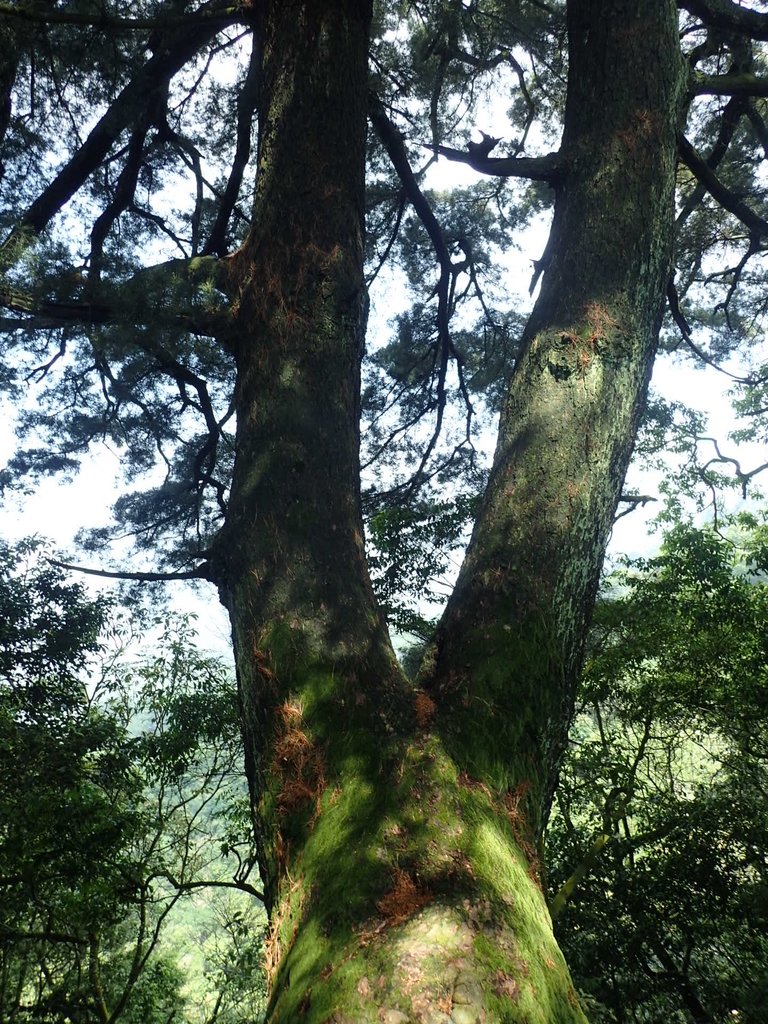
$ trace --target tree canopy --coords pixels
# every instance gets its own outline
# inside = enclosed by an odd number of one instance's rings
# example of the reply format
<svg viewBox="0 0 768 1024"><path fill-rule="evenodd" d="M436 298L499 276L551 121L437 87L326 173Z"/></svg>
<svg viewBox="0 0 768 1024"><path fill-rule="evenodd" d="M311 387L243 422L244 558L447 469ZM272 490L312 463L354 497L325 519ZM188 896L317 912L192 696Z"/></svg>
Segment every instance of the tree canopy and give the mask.
<svg viewBox="0 0 768 1024"><path fill-rule="evenodd" d="M4 73L3 166L5 386L14 398L36 383L37 403L21 415L20 427L33 443L15 454L2 477L5 487L47 472L72 472L92 446L107 440L121 456L129 485L114 512L159 567L195 572L224 515L232 460L231 274L225 269L252 222L259 51L251 47L258 4L64 4L53 13L22 4L3 5ZM395 499L421 488L422 521L441 516L440 493L450 479L471 496L488 472L478 435L495 409L519 347L525 308L503 267L523 228L550 208L563 155L558 149L567 74L564 3L379 4L371 39L371 122L368 180L368 271L375 310L378 280L404 291L390 337L365 362L363 458L368 508L384 517ZM688 62L685 134L680 136L674 277L669 277L667 347L704 361L719 362L761 334L763 217L760 165L768 145L764 122L761 13L719 2L680 4L681 49ZM759 357L731 376L749 434L763 438L764 374ZM697 428L667 405L652 407L658 449L683 436L693 448ZM477 170L473 183L451 189L426 187L447 159ZM471 134L489 119L508 122L508 135L486 153L471 143ZM729 463L739 483L748 484L755 468ZM547 251L533 262L531 291L545 269ZM728 454L717 451L712 461L729 470ZM697 471L713 452L704 445Z"/></svg>

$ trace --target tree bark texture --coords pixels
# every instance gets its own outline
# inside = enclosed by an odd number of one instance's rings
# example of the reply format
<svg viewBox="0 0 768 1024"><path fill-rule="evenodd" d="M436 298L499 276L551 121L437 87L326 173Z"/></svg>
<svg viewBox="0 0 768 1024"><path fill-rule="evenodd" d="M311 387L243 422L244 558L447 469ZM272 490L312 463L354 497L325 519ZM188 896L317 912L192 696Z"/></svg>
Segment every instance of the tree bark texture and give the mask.
<svg viewBox="0 0 768 1024"><path fill-rule="evenodd" d="M496 788L526 792L524 804L533 840L540 835L552 796L573 707L574 690L609 533L637 431L655 353L672 256L676 135L684 104L686 76L678 44L676 6L669 0L571 0L568 6L569 76L562 155L565 170L556 185L555 211L541 290L525 332L523 352L508 387L490 482L462 570L439 630L433 695L449 721L449 748L468 773Z"/></svg>
<svg viewBox="0 0 768 1024"><path fill-rule="evenodd" d="M536 845L570 716L573 686L611 518L626 467L652 361L670 255L674 142L682 89L674 4L665 0L574 0L570 5L571 70L564 150L569 163L558 190L550 265L526 337L525 353L510 385L491 482L464 569L440 630L436 661L414 688L399 670L369 583L363 546L358 463L359 367L366 312L362 259L369 2L361 0L268 0L257 9L263 54L255 227L229 266L236 300L237 450L228 517L215 552L220 593L231 618L259 858L272 925L268 948L272 991L268 1021L484 1024L496 1021L572 1024L584 1021L544 903Z"/></svg>

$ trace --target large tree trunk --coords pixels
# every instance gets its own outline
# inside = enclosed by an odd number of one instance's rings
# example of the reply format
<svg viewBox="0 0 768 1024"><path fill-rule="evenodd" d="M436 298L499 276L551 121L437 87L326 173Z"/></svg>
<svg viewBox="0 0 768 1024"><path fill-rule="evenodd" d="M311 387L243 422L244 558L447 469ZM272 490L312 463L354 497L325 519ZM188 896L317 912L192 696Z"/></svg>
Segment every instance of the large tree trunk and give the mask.
<svg viewBox="0 0 768 1024"><path fill-rule="evenodd" d="M570 0L568 5L569 79L562 152L565 169L559 182L541 292L525 332L523 350L506 395L490 482L461 573L440 626L433 696L445 710L452 754L464 770L495 788L525 793L525 813L534 841L540 834L548 811L572 713L575 686L605 550L632 449L654 359L672 255L676 138L685 100L686 75L678 44L676 4L670 0Z"/></svg>
<svg viewBox="0 0 768 1024"><path fill-rule="evenodd" d="M569 163L558 194L551 261L507 405L491 487L464 571L442 627L431 696L408 685L398 668L368 581L363 548L358 476L359 358L365 319L362 253L368 3L357 0L272 0L259 6L264 63L255 228L231 266L239 290L237 360L237 453L228 520L219 540L220 592L232 619L248 766L265 891L272 920L270 1022L575 1022L584 1020L552 932L540 885L536 844L571 711L572 688L609 525L629 453L653 352L669 255L675 126L681 83L673 3L666 0L574 0L570 16L572 67L565 149Z"/></svg>

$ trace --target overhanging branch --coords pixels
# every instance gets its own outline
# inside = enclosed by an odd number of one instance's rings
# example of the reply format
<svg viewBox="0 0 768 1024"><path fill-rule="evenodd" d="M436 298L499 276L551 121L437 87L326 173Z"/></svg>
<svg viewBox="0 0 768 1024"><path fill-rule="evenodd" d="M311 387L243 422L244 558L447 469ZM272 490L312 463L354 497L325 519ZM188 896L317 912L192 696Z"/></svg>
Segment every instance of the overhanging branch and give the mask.
<svg viewBox="0 0 768 1024"><path fill-rule="evenodd" d="M755 105L749 103L742 97L733 97L728 101L720 119L720 125L717 138L705 162L707 167L714 172L724 158L732 141L733 137L742 117L749 116L750 108ZM701 202L707 190L702 182L698 181L696 186L683 202L675 223L676 230L679 231L681 227Z"/></svg>
<svg viewBox="0 0 768 1024"><path fill-rule="evenodd" d="M768 40L768 15L754 11L738 5L730 0L678 0L678 7L685 10L702 21L705 25L746 35L756 40Z"/></svg>
<svg viewBox="0 0 768 1024"><path fill-rule="evenodd" d="M152 572L108 571L64 562L49 558L48 562L52 565L70 572L77 572L102 578L127 580L141 582L164 582L168 581L202 579L209 581L213 579L211 568L206 564L192 570L166 573Z"/></svg>
<svg viewBox="0 0 768 1024"><path fill-rule="evenodd" d="M764 463L749 471L742 470L739 460L733 457L723 455L720 449L718 440L710 436L698 436L694 439L698 442L707 442L712 444L717 454L700 468L703 475L709 467L714 464L732 465L742 491L742 497L746 500L749 483L756 476L768 470L768 462Z"/></svg>
<svg viewBox="0 0 768 1024"><path fill-rule="evenodd" d="M678 151L683 162L713 197L723 208L731 213L747 227L752 237L760 239L768 237L768 222L748 206L743 199L728 188L700 156L682 133L678 138Z"/></svg>

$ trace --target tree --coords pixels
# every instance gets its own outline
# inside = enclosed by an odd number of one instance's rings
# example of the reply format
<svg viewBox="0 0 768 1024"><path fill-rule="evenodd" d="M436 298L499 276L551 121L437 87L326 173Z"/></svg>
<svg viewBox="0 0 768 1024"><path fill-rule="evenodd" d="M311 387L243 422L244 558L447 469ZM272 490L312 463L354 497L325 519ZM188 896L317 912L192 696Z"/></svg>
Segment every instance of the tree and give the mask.
<svg viewBox="0 0 768 1024"><path fill-rule="evenodd" d="M599 1020L759 1021L766 1003L766 860L768 845L763 809L768 757L765 727L766 616L765 527L745 518L731 526L729 538L679 525L668 534L658 557L632 564L615 577L598 607L579 699L579 716L557 794L557 812L547 834L552 885L560 890L552 902L552 914L573 971L600 1006Z"/></svg>
<svg viewBox="0 0 768 1024"><path fill-rule="evenodd" d="M88 599L81 586L68 583L61 570L39 559L39 545L28 541L16 550L0 547L0 893L0 1014L3 1020L117 1024L151 1020L242 1021L240 994L211 971L208 979L213 1014L188 1015L177 953L167 943L168 924L190 897L202 891L236 891L252 903L259 894L248 881L254 862L251 844L243 841L237 804L244 794L233 765L241 758L232 682L222 664L194 653L184 624L163 633L160 653L133 664L107 648L109 607ZM237 920L257 929L258 914L241 905L224 914L218 956L228 955L231 975L250 947L235 930ZM222 870L221 846L236 868ZM257 1000L261 990L251 971L250 984Z"/></svg>
<svg viewBox="0 0 768 1024"><path fill-rule="evenodd" d="M23 420L42 440L10 461L5 483L26 472L71 471L90 444L104 437L125 454L134 481L159 461L166 475L120 497L115 514L158 563L140 577L200 578L214 582L231 619L256 840L270 919L271 1020L583 1020L540 890L540 840L554 791L602 560L642 412L667 294L672 320L685 345L703 351L694 330L707 328L711 360L734 341L728 331L761 316L758 264L767 228L755 166L765 144L761 65L768 15L722 0L568 0L475 0L372 4L366 0L306 0L106 5L84 2L53 9L3 4L6 159L5 325L15 357L7 372L10 387L31 375L48 387L49 401ZM361 515L360 462L361 363L367 316L364 239L367 118L374 132L368 173L372 264L396 252L417 293L392 345L365 374L371 448L385 483L365 503L378 511L459 480L471 492L482 473L472 459L473 408L502 397L498 444L463 567L416 684L400 671L368 576ZM551 236L533 277L541 289L526 325L499 301L493 273L512 226L552 204ZM516 139L500 157L487 144L459 148L477 97L493 85L509 89ZM423 190L423 153L463 162L494 182L448 199ZM252 42L232 92L216 69L216 53L244 45ZM179 214L158 205L173 172L186 175L189 203ZM410 455L410 476L387 483L386 465ZM463 403L467 432L458 437L448 409L455 396ZM160 239L175 247L176 258L150 265ZM765 382L758 371L740 381L750 398ZM737 260L713 272L712 255Z"/></svg>

